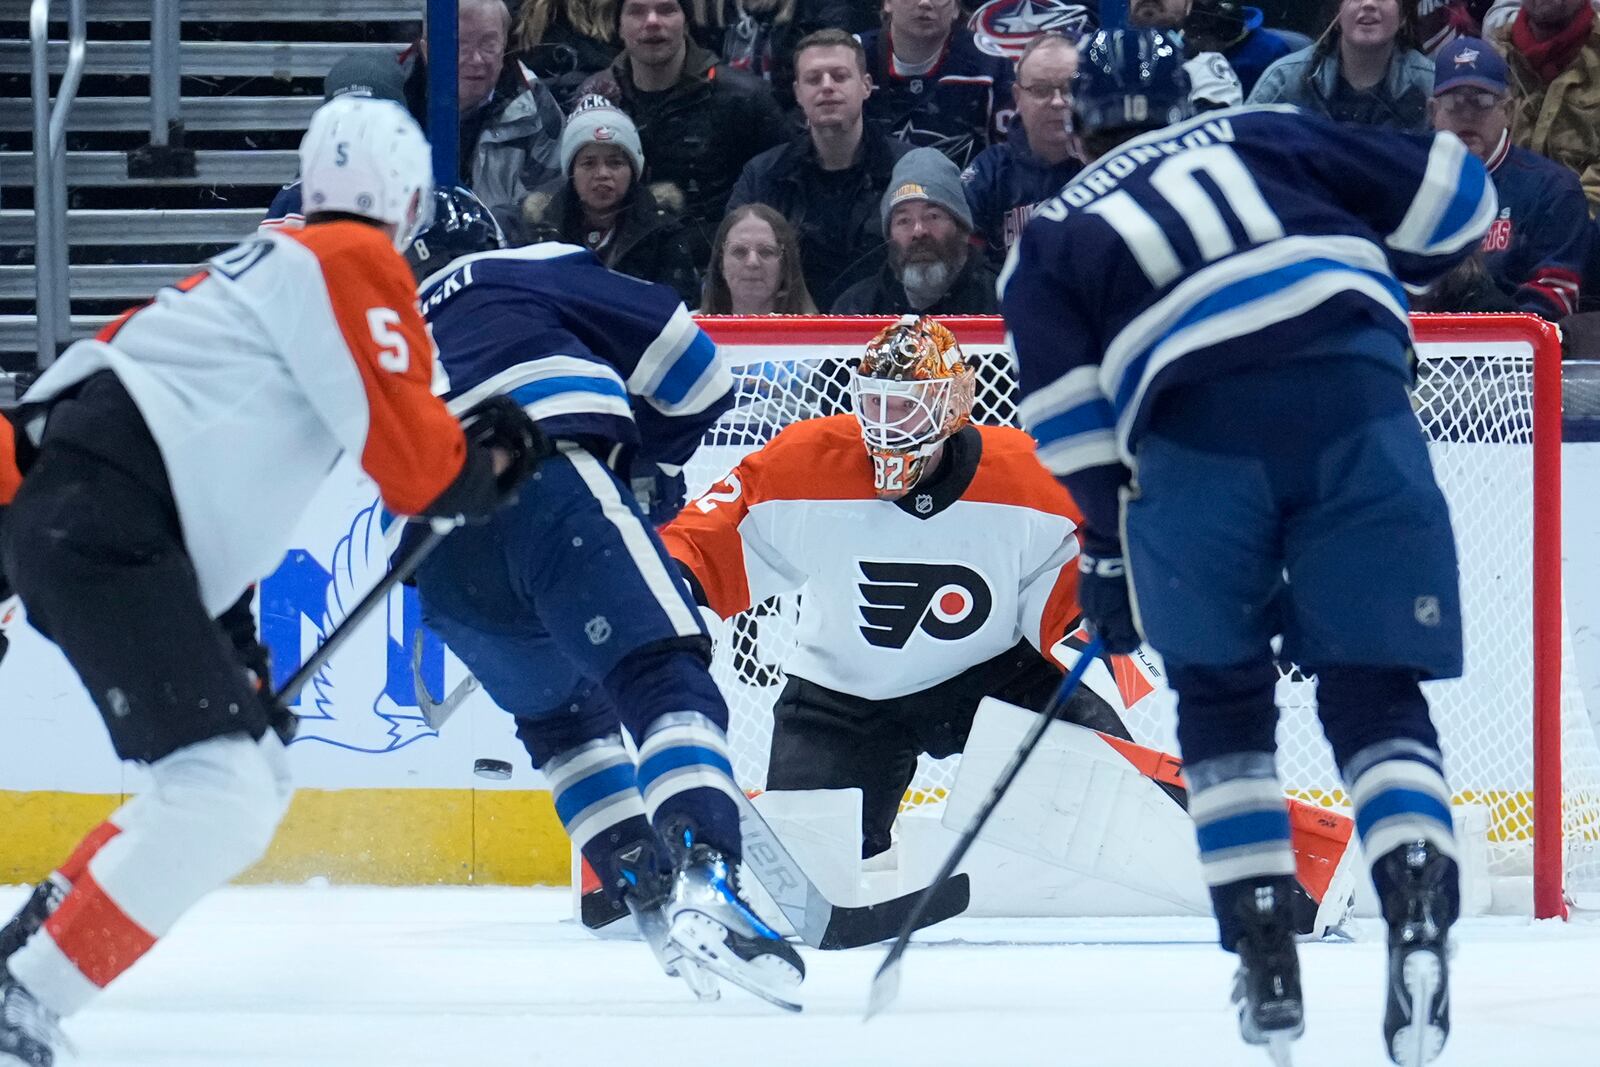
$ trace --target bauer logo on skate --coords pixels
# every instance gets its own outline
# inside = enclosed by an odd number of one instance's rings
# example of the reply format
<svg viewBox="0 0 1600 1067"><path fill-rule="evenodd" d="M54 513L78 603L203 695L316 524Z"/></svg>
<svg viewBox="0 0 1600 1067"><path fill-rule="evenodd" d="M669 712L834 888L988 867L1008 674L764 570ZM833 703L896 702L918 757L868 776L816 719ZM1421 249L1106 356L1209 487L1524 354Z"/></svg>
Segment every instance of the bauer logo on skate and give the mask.
<svg viewBox="0 0 1600 1067"><path fill-rule="evenodd" d="M953 563L857 560L864 579L858 586L861 599L858 606L863 622L860 631L868 643L878 647L904 649L919 628L931 638L948 641L960 640L978 632L989 617L993 602L992 591L983 576L969 566Z"/></svg>
<svg viewBox="0 0 1600 1067"><path fill-rule="evenodd" d="M390 753L423 738L438 736L425 722L417 705L408 661L412 637L422 622L414 590L404 589L391 594L387 615L381 610L335 655L301 695L298 712L302 719L294 744L314 741L357 752ZM382 508L375 502L359 511L332 551L326 570L309 551L291 551L279 569L261 584L261 622L263 636L272 651L275 681L281 684L388 569L388 550L381 528ZM443 688L443 649L436 638L424 631L424 677L437 691Z"/></svg>

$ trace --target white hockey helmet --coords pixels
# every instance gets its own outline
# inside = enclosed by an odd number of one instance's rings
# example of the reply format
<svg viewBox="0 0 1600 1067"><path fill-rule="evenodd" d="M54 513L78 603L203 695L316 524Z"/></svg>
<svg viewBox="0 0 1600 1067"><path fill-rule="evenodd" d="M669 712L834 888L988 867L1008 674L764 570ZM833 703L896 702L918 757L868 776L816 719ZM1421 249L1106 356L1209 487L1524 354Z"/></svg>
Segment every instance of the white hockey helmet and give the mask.
<svg viewBox="0 0 1600 1067"><path fill-rule="evenodd" d="M299 151L303 203L306 216L319 212L344 212L396 225L395 249L405 249L415 234L427 225L432 209L431 147L418 125L404 108L388 100L348 95L335 98L316 109Z"/></svg>

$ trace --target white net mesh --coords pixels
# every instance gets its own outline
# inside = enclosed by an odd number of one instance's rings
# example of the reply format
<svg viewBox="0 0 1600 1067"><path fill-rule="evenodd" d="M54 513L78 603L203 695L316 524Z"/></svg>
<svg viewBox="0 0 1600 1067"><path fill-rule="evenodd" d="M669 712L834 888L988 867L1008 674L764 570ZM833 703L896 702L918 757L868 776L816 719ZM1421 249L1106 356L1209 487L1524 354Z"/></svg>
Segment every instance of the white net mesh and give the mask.
<svg viewBox="0 0 1600 1067"><path fill-rule="evenodd" d="M1524 875L1531 872L1533 816L1533 724L1532 576L1533 518L1531 349L1526 341L1497 340L1492 334L1470 344L1421 344L1415 405L1428 439L1437 477L1451 508L1460 556L1466 662L1464 677L1426 687L1458 804L1481 804L1488 812L1491 874ZM791 421L848 410L847 371L874 326L860 325L858 342L843 343L843 328L831 324L809 345L804 326L774 341L771 324L748 335L725 323L712 328L734 365L741 395L735 408L712 430L686 472L691 494L702 490ZM783 660L792 647L798 596L776 597L729 621L717 637L714 673L728 700L735 772L746 789L765 784L771 729L771 708L784 683ZM1560 691L1567 887L1582 898L1600 889L1600 750L1577 680L1563 624ZM1346 804L1331 755L1316 720L1313 682L1291 671L1279 679L1279 767L1286 788L1302 798L1334 807ZM982 423L1014 424L1016 408L1010 356L994 325L955 330L978 379L974 420ZM1146 700L1127 724L1139 742L1176 752L1172 701ZM954 781L955 761L922 759L906 802L936 802Z"/></svg>

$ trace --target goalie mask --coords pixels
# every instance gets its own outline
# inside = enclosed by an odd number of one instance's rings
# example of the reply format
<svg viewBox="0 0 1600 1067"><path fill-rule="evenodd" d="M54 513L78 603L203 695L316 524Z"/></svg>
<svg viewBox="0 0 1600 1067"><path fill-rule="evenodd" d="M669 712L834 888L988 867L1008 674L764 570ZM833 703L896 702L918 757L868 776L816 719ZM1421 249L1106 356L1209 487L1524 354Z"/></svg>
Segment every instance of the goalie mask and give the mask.
<svg viewBox="0 0 1600 1067"><path fill-rule="evenodd" d="M969 423L974 395L974 374L964 361L953 333L933 319L908 315L873 337L851 379L852 401L873 466L875 490L880 499L897 499L916 486L940 443Z"/></svg>

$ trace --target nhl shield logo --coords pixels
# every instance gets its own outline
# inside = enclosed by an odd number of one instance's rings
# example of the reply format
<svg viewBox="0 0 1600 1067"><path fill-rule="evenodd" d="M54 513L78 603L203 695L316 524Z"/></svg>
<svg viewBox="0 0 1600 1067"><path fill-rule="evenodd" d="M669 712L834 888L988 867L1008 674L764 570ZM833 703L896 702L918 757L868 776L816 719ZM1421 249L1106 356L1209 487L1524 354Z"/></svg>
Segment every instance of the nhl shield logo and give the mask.
<svg viewBox="0 0 1600 1067"><path fill-rule="evenodd" d="M914 507L918 515L926 515L932 512L933 508L933 499L931 494L924 493L916 495Z"/></svg>
<svg viewBox="0 0 1600 1067"><path fill-rule="evenodd" d="M1425 627L1432 628L1439 626L1442 618L1442 613L1438 596L1425 595L1416 598L1414 605L1414 616L1417 622Z"/></svg>

